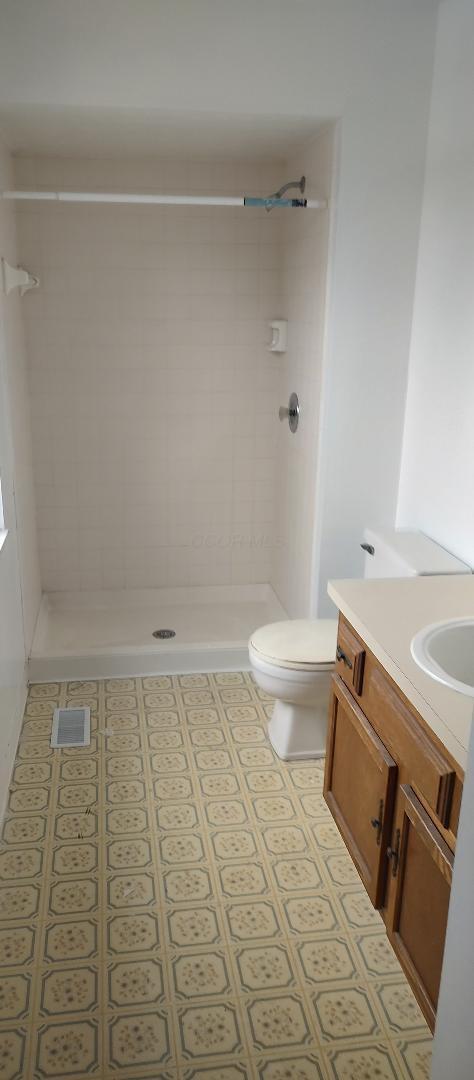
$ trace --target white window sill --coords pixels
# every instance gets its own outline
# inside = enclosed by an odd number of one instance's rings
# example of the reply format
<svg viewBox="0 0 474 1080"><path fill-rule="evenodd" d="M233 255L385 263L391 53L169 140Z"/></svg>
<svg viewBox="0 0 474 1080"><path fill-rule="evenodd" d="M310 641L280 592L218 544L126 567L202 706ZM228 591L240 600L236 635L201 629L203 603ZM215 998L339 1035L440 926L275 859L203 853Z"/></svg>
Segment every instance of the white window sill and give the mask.
<svg viewBox="0 0 474 1080"><path fill-rule="evenodd" d="M6 540L8 534L8 530L1 530L0 528L0 551L1 551Z"/></svg>

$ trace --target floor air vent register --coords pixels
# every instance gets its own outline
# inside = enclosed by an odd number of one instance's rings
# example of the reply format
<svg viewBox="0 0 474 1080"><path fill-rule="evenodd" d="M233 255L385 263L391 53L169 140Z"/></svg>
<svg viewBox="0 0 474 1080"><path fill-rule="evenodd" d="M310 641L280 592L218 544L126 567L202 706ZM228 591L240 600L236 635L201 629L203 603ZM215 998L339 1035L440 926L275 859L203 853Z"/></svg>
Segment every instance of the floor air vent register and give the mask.
<svg viewBox="0 0 474 1080"><path fill-rule="evenodd" d="M90 745L90 708L86 707L57 708L54 712L50 747L55 749Z"/></svg>

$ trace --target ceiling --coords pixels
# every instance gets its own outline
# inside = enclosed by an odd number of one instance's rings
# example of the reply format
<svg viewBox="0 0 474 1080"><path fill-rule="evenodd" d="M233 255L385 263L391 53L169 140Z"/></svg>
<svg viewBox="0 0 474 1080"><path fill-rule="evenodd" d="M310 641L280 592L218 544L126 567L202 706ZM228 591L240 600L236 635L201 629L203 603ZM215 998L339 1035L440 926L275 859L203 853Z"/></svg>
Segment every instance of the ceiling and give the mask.
<svg viewBox="0 0 474 1080"><path fill-rule="evenodd" d="M237 158L284 159L302 142L314 135L324 124L302 116L250 115L213 112L164 111L159 109L29 105L0 106L0 130L11 151L18 156L149 157Z"/></svg>

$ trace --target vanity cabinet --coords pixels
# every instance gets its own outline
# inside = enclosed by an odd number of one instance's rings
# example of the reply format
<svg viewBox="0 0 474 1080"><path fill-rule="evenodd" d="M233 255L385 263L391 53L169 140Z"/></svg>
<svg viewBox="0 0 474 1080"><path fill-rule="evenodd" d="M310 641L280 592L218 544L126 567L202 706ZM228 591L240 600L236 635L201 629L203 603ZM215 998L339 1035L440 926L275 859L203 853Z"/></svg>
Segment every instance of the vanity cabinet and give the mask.
<svg viewBox="0 0 474 1080"><path fill-rule="evenodd" d="M359 707L354 703L342 682L336 678L333 687L325 785L326 800L354 861L374 907L380 907L384 898L387 863L384 852L387 847L396 786L397 766Z"/></svg>
<svg viewBox="0 0 474 1080"><path fill-rule="evenodd" d="M401 786L397 802L397 813L394 821L389 874L392 879L392 888L388 890L387 923L388 936L407 974L430 1026L434 1026L439 989L450 894L453 860L454 856L410 787Z"/></svg>
<svg viewBox="0 0 474 1080"><path fill-rule="evenodd" d="M463 773L342 615L339 622L338 651L331 693L324 788L326 800L374 907L380 910L390 940L430 1026L434 1028L444 946Z"/></svg>

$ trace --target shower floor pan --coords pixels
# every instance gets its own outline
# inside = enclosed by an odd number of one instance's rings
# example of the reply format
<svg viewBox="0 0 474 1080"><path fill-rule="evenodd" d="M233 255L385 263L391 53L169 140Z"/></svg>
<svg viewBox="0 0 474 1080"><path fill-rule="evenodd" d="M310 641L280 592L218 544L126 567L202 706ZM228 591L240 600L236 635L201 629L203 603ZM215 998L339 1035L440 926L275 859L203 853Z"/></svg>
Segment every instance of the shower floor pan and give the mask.
<svg viewBox="0 0 474 1080"><path fill-rule="evenodd" d="M245 585L131 590L51 593L43 596L29 663L30 681L68 680L133 675L238 670L249 669L247 646L248 637L259 625L288 618L270 585ZM152 634L160 629L176 631L173 638L157 639Z"/></svg>

